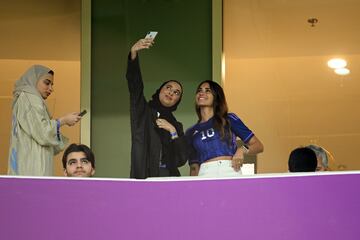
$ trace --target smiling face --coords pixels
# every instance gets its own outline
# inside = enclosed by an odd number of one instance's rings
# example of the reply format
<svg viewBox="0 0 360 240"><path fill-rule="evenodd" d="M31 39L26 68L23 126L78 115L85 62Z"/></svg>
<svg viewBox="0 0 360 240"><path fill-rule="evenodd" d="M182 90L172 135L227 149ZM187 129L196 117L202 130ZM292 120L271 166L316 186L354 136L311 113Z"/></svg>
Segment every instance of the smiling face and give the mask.
<svg viewBox="0 0 360 240"><path fill-rule="evenodd" d="M166 107L171 107L175 105L179 100L181 96L182 92L182 88L181 87L178 83L171 81L170 81L164 85L161 89L159 95L159 100L162 105Z"/></svg>
<svg viewBox="0 0 360 240"><path fill-rule="evenodd" d="M40 78L37 82L36 87L40 94L44 100L48 98L50 96L53 91L54 78L53 75L50 74L46 74Z"/></svg>
<svg viewBox="0 0 360 240"><path fill-rule="evenodd" d="M88 160L84 152L72 152L67 156L66 165L66 169L64 169L64 172L65 176L72 177L90 177L94 175L95 174L95 170L92 166L91 162Z"/></svg>
<svg viewBox="0 0 360 240"><path fill-rule="evenodd" d="M206 83L201 84L196 93L196 97L195 102L196 100L196 105L200 107L211 107L213 106L214 96L209 84L210 83L204 82Z"/></svg>

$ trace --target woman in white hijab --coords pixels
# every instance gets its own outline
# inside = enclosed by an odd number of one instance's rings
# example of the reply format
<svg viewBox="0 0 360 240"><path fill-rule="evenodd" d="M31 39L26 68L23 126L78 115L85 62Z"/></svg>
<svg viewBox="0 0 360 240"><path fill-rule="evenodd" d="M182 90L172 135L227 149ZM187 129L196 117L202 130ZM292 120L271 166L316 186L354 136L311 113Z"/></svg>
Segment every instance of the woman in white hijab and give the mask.
<svg viewBox="0 0 360 240"><path fill-rule="evenodd" d="M70 113L58 119L52 119L45 103L46 98L53 92L54 72L50 69L40 65L32 65L15 84L15 88L13 92L12 117L12 127L11 131L8 170L9 175L47 176L53 175L53 156L61 151L65 146L68 141L66 137L62 136L59 130L62 125L74 126L81 118L77 113Z"/></svg>

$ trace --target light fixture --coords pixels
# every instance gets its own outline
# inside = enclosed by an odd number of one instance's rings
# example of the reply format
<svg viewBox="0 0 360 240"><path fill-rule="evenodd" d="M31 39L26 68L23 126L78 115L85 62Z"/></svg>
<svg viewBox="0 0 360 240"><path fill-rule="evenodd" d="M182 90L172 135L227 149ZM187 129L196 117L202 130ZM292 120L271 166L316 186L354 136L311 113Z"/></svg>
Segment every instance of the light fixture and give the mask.
<svg viewBox="0 0 360 240"><path fill-rule="evenodd" d="M315 27L316 23L318 23L318 19L316 18L310 18L306 21L308 21L308 23L312 24L309 26L314 27Z"/></svg>
<svg viewBox="0 0 360 240"><path fill-rule="evenodd" d="M339 58L335 58L331 59L327 62L328 66L328 67L337 69L338 68L343 68L347 66L347 62L343 59Z"/></svg>
<svg viewBox="0 0 360 240"><path fill-rule="evenodd" d="M350 72L350 70L346 68L338 68L334 69L335 73L339 75L348 75Z"/></svg>

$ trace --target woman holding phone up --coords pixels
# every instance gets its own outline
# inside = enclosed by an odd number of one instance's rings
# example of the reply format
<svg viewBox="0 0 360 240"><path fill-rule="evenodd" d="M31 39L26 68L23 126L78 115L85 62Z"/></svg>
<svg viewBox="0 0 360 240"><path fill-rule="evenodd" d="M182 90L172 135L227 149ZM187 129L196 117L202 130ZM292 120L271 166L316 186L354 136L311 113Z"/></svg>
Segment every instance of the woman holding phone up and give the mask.
<svg viewBox="0 0 360 240"><path fill-rule="evenodd" d="M245 154L256 154L263 151L263 145L250 129L246 127L237 115L233 113L228 113L228 108L223 90L221 86L215 82L208 80L200 83L197 89L195 101L196 103L196 112L198 116L198 122L186 131L186 135L190 143L192 149L189 160L191 176L206 176L213 177L236 176L241 175L241 168ZM237 148L236 137L241 138L245 145L241 148Z"/></svg>
<svg viewBox="0 0 360 240"><path fill-rule="evenodd" d="M126 76L130 95L130 107L131 129L132 142L131 157L131 170L130 177L143 179L148 177L171 176L181 176L178 168L186 163L186 150L187 144L183 132L183 127L181 123L177 121L173 114L180 102L183 92L182 84L175 80L169 80L161 84L161 85L152 96L152 98L149 102L145 99L144 92L144 86L141 74L139 60L138 51L145 49L149 49L153 44L153 38L145 38L138 41L132 46L128 58L127 72Z"/></svg>

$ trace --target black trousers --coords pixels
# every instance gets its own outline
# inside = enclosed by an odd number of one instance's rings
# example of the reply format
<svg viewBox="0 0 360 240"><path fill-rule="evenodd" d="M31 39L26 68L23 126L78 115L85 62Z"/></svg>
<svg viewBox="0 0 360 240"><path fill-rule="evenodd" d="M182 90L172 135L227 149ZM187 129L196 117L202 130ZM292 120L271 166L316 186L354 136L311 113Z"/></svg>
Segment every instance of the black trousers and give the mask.
<svg viewBox="0 0 360 240"><path fill-rule="evenodd" d="M166 168L164 168L160 167L159 170L159 177L166 177L170 176L170 171Z"/></svg>

